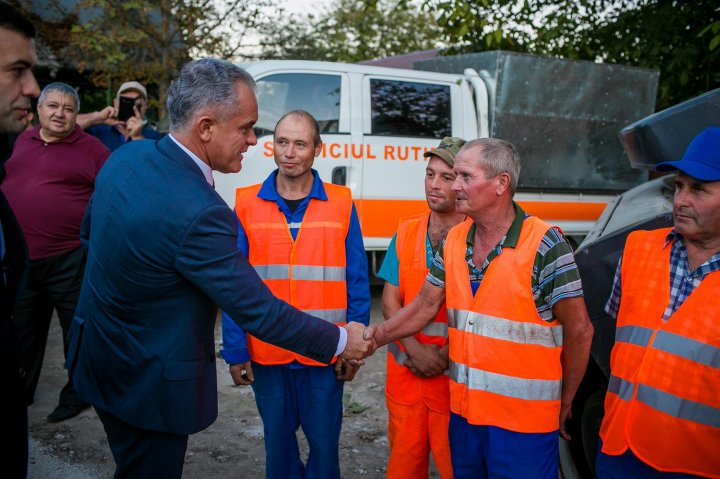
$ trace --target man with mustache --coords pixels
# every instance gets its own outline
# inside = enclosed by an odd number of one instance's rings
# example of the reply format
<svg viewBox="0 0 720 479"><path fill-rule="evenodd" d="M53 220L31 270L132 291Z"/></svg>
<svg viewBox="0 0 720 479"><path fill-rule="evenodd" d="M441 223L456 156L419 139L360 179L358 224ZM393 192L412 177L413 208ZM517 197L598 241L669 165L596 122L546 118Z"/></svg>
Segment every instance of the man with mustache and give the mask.
<svg viewBox="0 0 720 479"><path fill-rule="evenodd" d="M681 160L657 164L657 171L677 171L673 201L674 227L650 231L635 231L628 236L606 311L617 320L614 346L611 355L611 374L605 402L605 414L600 431L602 443L596 462L597 477L604 479L632 477L677 479L694 477L720 478L720 323L720 127L710 127L701 132L690 144Z"/></svg>

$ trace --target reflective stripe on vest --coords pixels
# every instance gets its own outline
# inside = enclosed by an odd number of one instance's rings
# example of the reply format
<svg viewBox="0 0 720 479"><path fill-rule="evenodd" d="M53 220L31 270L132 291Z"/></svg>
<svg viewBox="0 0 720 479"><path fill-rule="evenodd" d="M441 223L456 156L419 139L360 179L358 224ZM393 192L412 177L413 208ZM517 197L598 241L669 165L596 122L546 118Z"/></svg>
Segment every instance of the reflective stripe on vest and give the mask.
<svg viewBox="0 0 720 479"><path fill-rule="evenodd" d="M345 309L326 310L316 309L304 309L303 311L310 315L315 316L326 321L331 323L338 324L346 322L347 318L347 310Z"/></svg>
<svg viewBox="0 0 720 479"><path fill-rule="evenodd" d="M448 325L456 329L474 333L485 337L503 340L521 344L530 344L553 348L557 346L562 346L563 340L563 327L559 325L549 327L533 323L522 322L499 318L470 311L465 311L453 309L448 309Z"/></svg>
<svg viewBox="0 0 720 479"><path fill-rule="evenodd" d="M465 365L452 362L450 366L450 379L459 384L465 384L471 389L478 391L485 391L503 396L531 401L556 401L560 396L562 385L562 380L544 380L519 378L468 367Z"/></svg>
<svg viewBox="0 0 720 479"><path fill-rule="evenodd" d="M640 460L659 471L680 473L720 479L720 397L720 280L720 271L709 273L667 321L663 321L663 313L670 299L669 268L671 245L665 245L669 229L633 232L627 239L621 266L621 302L617 320L616 341L611 354L611 375L605 402L605 414L600 433L605 454L620 455L630 448Z"/></svg>
<svg viewBox="0 0 720 479"><path fill-rule="evenodd" d="M468 269L465 259L466 240L471 224L470 220L452 229L445 242L444 259L446 274L446 293L449 327L451 370L450 374L451 410L475 425L492 425L516 432L531 433L551 432L558 429L562 383L562 370L561 359L563 338L562 327L557 321L548 322L539 317L531 288L534 261L543 237L552 226L536 218L530 217L525 219L515 248L505 247L500 254L490 262L480 286L473 297Z"/></svg>
<svg viewBox="0 0 720 479"><path fill-rule="evenodd" d="M388 344L387 371L385 393L395 403L406 405L416 404L422 401L430 409L445 414L449 414L449 401L448 370L441 375L429 378L421 378L412 373L404 364L408 357L401 343L399 341ZM428 272L426 257L426 241L430 210L422 214L402 219L399 225L395 243L399 267L398 273L400 295L404 304L408 304L416 296L423 284ZM447 345L448 337L447 315L444 304L433 321L413 336L420 344L433 344L439 347Z"/></svg>
<svg viewBox="0 0 720 479"><path fill-rule="evenodd" d="M298 265L292 267L292 273L289 265L252 265L262 280L271 279L287 279L317 281L346 281L346 271L345 267L314 266Z"/></svg>
<svg viewBox="0 0 720 479"><path fill-rule="evenodd" d="M249 260L257 273L274 294L302 311L334 324L344 324L347 319L347 298L345 241L349 227L352 208L352 199L348 188L324 183L328 201L311 198L294 241L285 217L278 208L276 203L258 198L259 185L237 189L236 194L236 213L247 236L249 248ZM249 351L252 360L262 364L285 364L295 361L308 365L323 365L318 362L264 342L247 334Z"/></svg>
<svg viewBox="0 0 720 479"><path fill-rule="evenodd" d="M615 341L631 344L643 347L647 346L654 331L654 330L648 328L637 326L623 326L616 328Z"/></svg>

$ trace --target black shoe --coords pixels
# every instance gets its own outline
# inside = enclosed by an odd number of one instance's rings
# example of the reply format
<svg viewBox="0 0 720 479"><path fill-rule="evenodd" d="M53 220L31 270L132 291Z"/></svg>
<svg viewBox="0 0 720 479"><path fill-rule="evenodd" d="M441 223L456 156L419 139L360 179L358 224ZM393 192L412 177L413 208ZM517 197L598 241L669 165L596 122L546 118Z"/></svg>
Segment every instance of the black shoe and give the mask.
<svg viewBox="0 0 720 479"><path fill-rule="evenodd" d="M77 416L81 412L89 407L89 404L73 405L69 405L59 404L54 410L51 414L47 416L48 422L55 423L63 421L71 418Z"/></svg>

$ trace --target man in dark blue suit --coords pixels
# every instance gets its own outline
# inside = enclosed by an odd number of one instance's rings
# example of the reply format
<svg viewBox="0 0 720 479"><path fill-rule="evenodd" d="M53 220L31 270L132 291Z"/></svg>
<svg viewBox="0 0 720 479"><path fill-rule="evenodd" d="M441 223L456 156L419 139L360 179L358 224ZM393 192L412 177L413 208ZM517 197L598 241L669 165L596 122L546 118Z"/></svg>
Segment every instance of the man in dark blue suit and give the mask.
<svg viewBox="0 0 720 479"><path fill-rule="evenodd" d="M4 477L11 479L26 478L28 451L27 407L25 390L24 371L21 366L21 353L12 320L12 314L23 287L28 265L28 254L22 231L2 191L0 191L0 383L3 389L0 395L0 422L5 445L0 448L0 468ZM26 128L31 107L31 99L38 96L40 91L32 72L36 59L32 40L36 34L34 26L17 10L4 2L0 2L0 102L0 184L5 176L4 162L10 155L12 136L21 132Z"/></svg>
<svg viewBox="0 0 720 479"><path fill-rule="evenodd" d="M244 329L263 340L328 364L337 352L347 359L360 359L373 349L363 326L353 322L342 328L303 313L271 295L238 248L235 216L212 187L212 171L239 172L244 152L257 141L253 129L258 114L252 79L246 72L224 60L206 59L187 64L169 89L167 105L171 120L171 134L159 141L135 141L111 155L96 180L96 189L84 219L83 236L89 251L82 290L70 334L68 362L78 394L94 406L104 426L117 467L115 477L181 478L188 436L209 426L217 417L214 329L217 304Z"/></svg>

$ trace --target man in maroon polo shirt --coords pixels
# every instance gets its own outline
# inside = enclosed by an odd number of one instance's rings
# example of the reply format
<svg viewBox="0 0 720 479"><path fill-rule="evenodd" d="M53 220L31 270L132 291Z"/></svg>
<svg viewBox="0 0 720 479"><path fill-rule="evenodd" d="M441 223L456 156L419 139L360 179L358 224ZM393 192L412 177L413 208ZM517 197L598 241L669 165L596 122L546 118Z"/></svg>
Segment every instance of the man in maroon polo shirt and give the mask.
<svg viewBox="0 0 720 479"><path fill-rule="evenodd" d="M27 242L30 259L26 288L17 305L13 320L22 351L28 403L32 404L41 370L50 322L56 309L62 329L65 348L67 352L67 330L73 317L83 276L86 252L80 243L79 232L84 213L94 189L95 177L110 153L103 144L76 125L79 103L77 92L66 83L53 83L43 88L38 103L39 125L23 133L17 138L12 155L6 164L7 175L2 185L2 189L15 213ZM58 422L75 416L88 406L77 396L69 378L60 395L59 404L47 419L52 422Z"/></svg>

